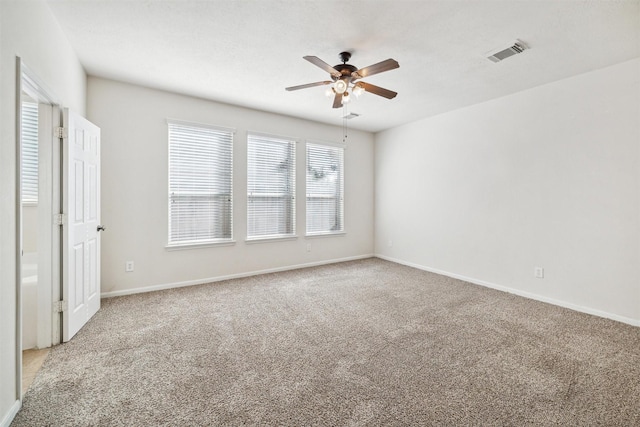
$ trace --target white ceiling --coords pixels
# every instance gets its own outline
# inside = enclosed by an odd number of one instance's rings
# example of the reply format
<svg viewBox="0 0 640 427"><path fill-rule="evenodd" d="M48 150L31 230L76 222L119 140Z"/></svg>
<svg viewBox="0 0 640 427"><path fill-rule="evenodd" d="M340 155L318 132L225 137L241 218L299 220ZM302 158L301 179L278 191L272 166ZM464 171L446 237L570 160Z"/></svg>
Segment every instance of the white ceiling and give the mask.
<svg viewBox="0 0 640 427"><path fill-rule="evenodd" d="M338 125L342 123L343 109L331 109L332 99L324 97L324 86L286 93L285 87L329 79L329 75L303 59L303 55L315 55L332 65L340 63L338 53L347 49L353 53L350 63L359 68L390 58L397 60L401 68L369 77L363 81L396 91L400 94L391 101L366 92L348 108L362 116L349 121L350 127L374 132L617 63L640 56L640 0L614 1L573 0L377 1L212 0L208 1L176 0L171 1L49 0L49 5L76 51L88 74L248 107ZM486 59L486 53L510 46L518 38L531 48L500 63L493 63Z"/></svg>

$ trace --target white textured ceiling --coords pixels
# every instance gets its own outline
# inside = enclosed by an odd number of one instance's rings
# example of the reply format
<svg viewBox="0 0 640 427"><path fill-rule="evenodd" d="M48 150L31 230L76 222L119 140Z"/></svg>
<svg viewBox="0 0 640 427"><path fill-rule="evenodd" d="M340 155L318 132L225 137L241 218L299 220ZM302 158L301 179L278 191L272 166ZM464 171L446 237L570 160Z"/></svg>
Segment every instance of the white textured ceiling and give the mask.
<svg viewBox="0 0 640 427"><path fill-rule="evenodd" d="M350 127L374 132L617 63L640 56L640 0L614 1L575 0L433 1L335 1L247 0L175 1L49 0L49 5L89 74L267 111L339 125L344 110L331 108L332 100L324 96L324 86L286 93L284 87L325 80L329 75L303 59L303 55L315 55L332 65L339 63L338 53L347 49L353 53L350 63L359 68L390 58L397 60L401 68L369 77L363 81L399 92L395 99L389 100L367 93L349 106L349 110L362 115L348 122ZM486 59L485 53L510 46L517 39L523 40L531 49L497 64Z"/></svg>

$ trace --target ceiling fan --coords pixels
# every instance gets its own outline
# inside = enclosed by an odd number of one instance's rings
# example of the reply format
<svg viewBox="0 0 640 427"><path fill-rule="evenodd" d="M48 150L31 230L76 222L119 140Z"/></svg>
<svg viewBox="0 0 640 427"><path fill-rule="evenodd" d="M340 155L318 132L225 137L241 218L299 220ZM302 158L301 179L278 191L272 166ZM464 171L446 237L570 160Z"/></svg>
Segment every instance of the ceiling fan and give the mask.
<svg viewBox="0 0 640 427"><path fill-rule="evenodd" d="M397 94L396 92L367 83L359 80L369 76L394 69L399 68L398 62L392 59L388 59L384 61L359 69L352 65L347 63L351 57L351 52L340 52L340 56L342 63L334 66L333 67L315 56L304 56L303 58L308 61L329 73L332 80L323 81L290 87L285 88L287 91L291 91L313 87L332 84L328 95L335 94L333 104L333 108L338 108L351 100L350 93L357 96L365 91L390 99L394 98Z"/></svg>

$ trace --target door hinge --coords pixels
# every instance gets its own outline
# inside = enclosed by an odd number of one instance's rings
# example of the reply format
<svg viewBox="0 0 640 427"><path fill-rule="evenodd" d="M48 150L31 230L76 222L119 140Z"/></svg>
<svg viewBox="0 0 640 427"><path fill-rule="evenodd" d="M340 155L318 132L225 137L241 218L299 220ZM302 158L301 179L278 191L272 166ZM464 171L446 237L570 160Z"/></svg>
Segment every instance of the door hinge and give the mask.
<svg viewBox="0 0 640 427"><path fill-rule="evenodd" d="M58 313L63 312L68 310L68 305L67 301L62 300L64 301L59 301L53 302L53 311L54 313Z"/></svg>
<svg viewBox="0 0 640 427"><path fill-rule="evenodd" d="M54 130L54 137L58 138L63 139L68 137L68 133L67 128L63 127L55 127Z"/></svg>
<svg viewBox="0 0 640 427"><path fill-rule="evenodd" d="M54 214L54 225L61 226L66 224L66 220L67 218L66 214Z"/></svg>

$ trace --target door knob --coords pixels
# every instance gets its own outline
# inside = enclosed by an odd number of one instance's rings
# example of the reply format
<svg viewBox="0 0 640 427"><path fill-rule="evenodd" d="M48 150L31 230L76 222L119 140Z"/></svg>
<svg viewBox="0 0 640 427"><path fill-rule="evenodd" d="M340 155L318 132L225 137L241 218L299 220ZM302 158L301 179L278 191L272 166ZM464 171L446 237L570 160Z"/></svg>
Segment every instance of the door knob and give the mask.
<svg viewBox="0 0 640 427"><path fill-rule="evenodd" d="M97 231L99 232L101 231L105 231L106 229L106 227L102 225L98 225L97 227Z"/></svg>

